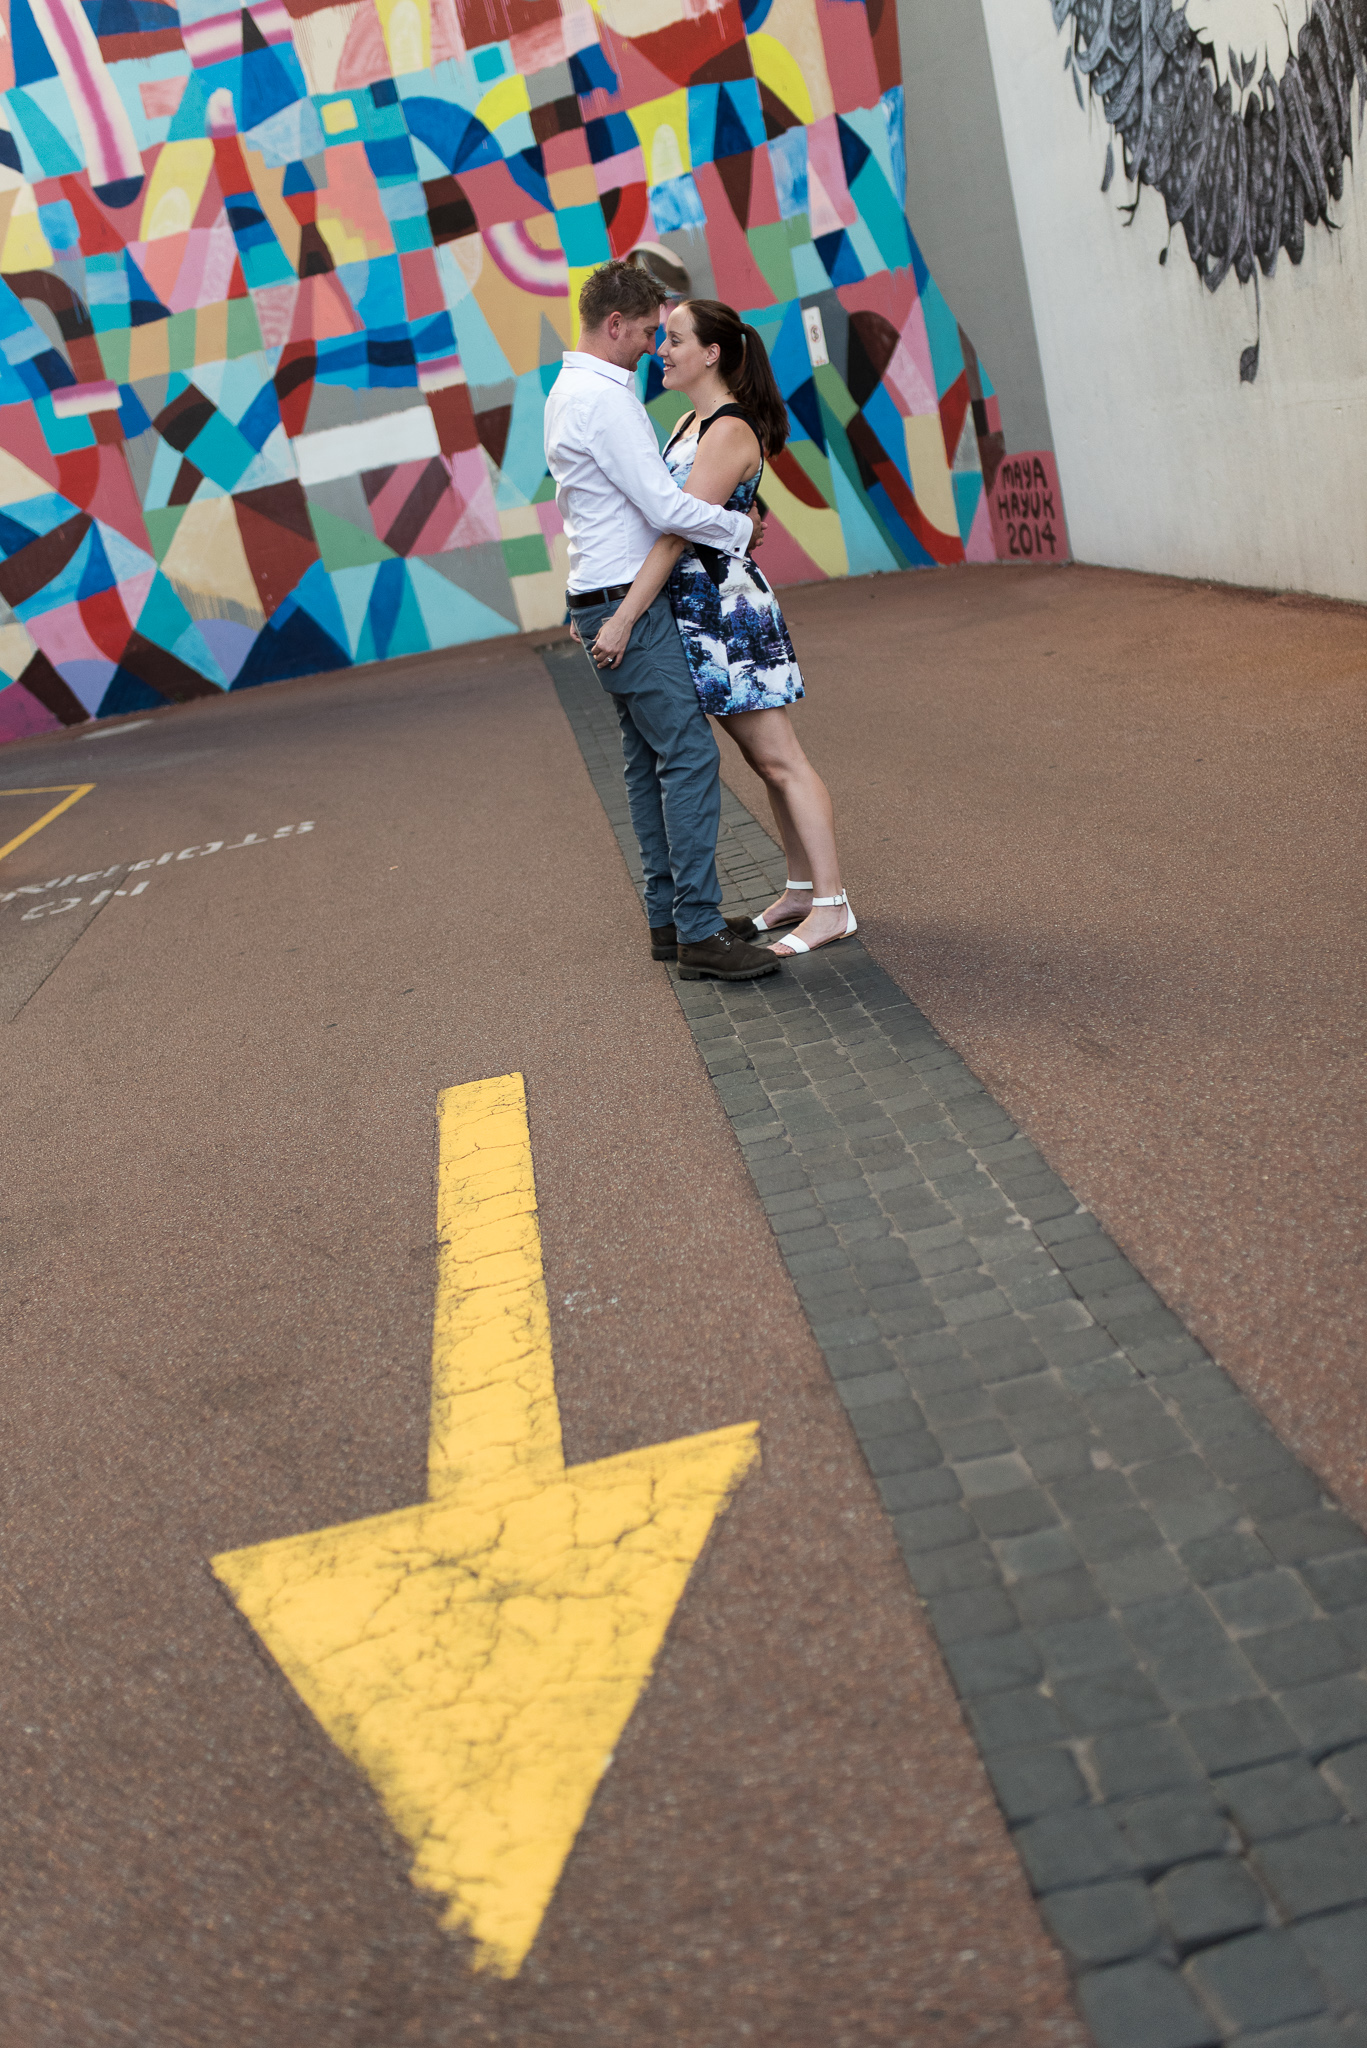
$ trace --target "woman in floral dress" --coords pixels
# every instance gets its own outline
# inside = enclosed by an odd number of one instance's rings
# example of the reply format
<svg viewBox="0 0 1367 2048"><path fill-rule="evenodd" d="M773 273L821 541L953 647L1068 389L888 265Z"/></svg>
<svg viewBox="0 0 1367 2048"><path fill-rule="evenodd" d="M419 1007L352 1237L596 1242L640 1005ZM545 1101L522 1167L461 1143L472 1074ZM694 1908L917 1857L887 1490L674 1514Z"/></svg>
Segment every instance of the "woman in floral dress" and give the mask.
<svg viewBox="0 0 1367 2048"><path fill-rule="evenodd" d="M665 584L703 710L718 719L765 785L787 859L788 876L782 896L755 922L761 931L798 927L772 950L779 956L807 952L850 935L858 928L840 880L830 796L800 746L786 707L805 694L787 625L773 593L755 563L661 536L620 605L600 630L591 652L601 668L617 666L634 625ZM672 475L689 494L738 510L749 510L759 490L765 457L779 453L788 438L788 418L761 336L729 307L712 300L689 300L670 307L660 352L665 388L682 392L694 408L680 422L664 454Z"/></svg>

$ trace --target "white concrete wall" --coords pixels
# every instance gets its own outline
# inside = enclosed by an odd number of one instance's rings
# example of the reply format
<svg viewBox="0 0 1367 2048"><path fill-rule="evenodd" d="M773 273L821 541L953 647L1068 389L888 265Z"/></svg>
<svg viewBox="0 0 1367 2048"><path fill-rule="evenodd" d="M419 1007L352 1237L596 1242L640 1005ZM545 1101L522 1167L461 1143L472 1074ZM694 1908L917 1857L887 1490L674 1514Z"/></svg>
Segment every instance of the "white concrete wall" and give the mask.
<svg viewBox="0 0 1367 2048"><path fill-rule="evenodd" d="M1070 535L1078 560L1367 601L1367 182L1346 169L1339 233L1307 228L1304 262L1296 269L1282 251L1275 277L1262 283L1262 350L1257 382L1239 384L1239 353L1256 335L1254 292L1230 275L1213 295L1200 282L1179 229L1165 268L1157 260L1169 236L1162 197L1147 187L1132 228L1116 210L1135 196L1119 172L1105 197L1100 191L1109 132L1097 102L1080 111L1047 0L982 0ZM1286 49L1269 36L1274 74Z"/></svg>
<svg viewBox="0 0 1367 2048"><path fill-rule="evenodd" d="M978 0L896 0L905 95L908 218L933 276L974 346L997 394L1007 449L1013 453L1051 448L1052 436L984 23Z"/></svg>

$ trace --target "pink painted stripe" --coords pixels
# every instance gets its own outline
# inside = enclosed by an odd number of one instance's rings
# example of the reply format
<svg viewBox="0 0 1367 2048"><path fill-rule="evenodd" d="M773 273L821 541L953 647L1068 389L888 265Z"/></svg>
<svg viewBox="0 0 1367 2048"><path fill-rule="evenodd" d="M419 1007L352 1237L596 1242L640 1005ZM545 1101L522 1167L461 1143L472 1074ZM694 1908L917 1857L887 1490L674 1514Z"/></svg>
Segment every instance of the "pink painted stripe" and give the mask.
<svg viewBox="0 0 1367 2048"><path fill-rule="evenodd" d="M38 27L60 72L87 144L91 182L96 186L143 175L143 166L132 135L131 126L78 0L31 0Z"/></svg>

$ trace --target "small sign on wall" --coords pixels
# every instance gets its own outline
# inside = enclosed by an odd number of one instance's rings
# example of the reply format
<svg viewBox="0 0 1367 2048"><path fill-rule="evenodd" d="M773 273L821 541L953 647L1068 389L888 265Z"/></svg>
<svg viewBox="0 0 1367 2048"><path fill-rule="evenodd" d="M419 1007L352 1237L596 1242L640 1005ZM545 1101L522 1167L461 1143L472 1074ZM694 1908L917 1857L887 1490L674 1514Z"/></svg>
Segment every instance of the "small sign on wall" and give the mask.
<svg viewBox="0 0 1367 2048"><path fill-rule="evenodd" d="M1071 558L1054 455L1051 451L1036 451L1003 457L987 496L996 554L999 560L1059 563Z"/></svg>
<svg viewBox="0 0 1367 2048"><path fill-rule="evenodd" d="M829 357L820 306L811 306L803 309L803 323L810 361L813 369L828 365Z"/></svg>

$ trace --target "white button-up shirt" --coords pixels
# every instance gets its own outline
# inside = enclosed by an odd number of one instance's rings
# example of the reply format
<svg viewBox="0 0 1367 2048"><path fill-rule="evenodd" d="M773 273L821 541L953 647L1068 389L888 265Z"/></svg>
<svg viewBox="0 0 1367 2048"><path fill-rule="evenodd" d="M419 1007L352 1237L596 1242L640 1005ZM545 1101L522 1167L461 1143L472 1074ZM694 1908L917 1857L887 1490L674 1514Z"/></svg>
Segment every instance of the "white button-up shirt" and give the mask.
<svg viewBox="0 0 1367 2048"><path fill-rule="evenodd" d="M665 532L680 534L731 555L745 555L754 535L749 514L724 510L678 489L663 462L653 426L635 391L632 373L584 352L565 352L562 370L546 401L545 450L568 543L570 591L584 591L632 582L658 536Z"/></svg>

